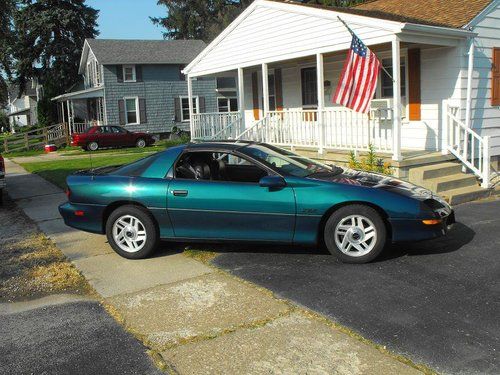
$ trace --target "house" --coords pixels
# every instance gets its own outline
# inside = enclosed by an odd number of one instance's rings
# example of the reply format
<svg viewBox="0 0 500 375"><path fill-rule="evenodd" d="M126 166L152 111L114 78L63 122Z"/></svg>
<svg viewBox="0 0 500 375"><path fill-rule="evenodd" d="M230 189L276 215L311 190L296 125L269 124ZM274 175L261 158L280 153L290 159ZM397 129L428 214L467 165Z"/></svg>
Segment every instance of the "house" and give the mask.
<svg viewBox="0 0 500 375"><path fill-rule="evenodd" d="M38 101L42 98L43 90L42 86L37 79L33 79L28 82L24 91L20 96L19 93L19 86L15 85L10 85L8 88L8 94L7 115L9 118L10 129L14 132L17 127L34 126L38 123L37 107Z"/></svg>
<svg viewBox="0 0 500 375"><path fill-rule="evenodd" d="M228 137L266 141L277 145L309 151L317 157L342 150L365 151L371 143L380 154L389 156L399 176L409 178L411 168L439 162L453 163L452 183L440 189L476 188L476 183L470 175L460 175L460 165L478 177L484 187L489 187L492 161L498 163L500 147L500 2L496 0L373 0L352 8L335 8L286 0L256 0L184 69L189 85L202 78L232 75L237 78L239 107L237 112L226 114L220 120L229 125L216 134L210 133L215 114L193 113L191 117L191 131L194 138ZM341 21L345 22L377 56L390 76L382 69L369 116L332 104L331 97L336 88L352 37Z"/></svg>
<svg viewBox="0 0 500 375"><path fill-rule="evenodd" d="M204 42L199 40L121 40L87 39L84 44L79 68L79 72L83 77L83 82L69 92L54 98L58 105L59 118L61 122L69 122L71 132L79 132L91 125L121 125L132 131L144 131L157 134L170 132L173 127L189 131L189 111L187 85L182 70L206 46ZM217 103L216 80L201 78L194 82L192 95L194 112L218 112Z"/></svg>

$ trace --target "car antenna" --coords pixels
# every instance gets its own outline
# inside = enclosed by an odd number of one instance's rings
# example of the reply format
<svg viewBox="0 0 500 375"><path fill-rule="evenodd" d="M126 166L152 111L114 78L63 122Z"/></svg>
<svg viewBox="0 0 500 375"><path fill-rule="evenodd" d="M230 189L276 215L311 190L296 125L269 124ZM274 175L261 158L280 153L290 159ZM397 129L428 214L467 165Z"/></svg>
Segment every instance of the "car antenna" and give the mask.
<svg viewBox="0 0 500 375"><path fill-rule="evenodd" d="M92 154L92 150L90 149L88 149L89 153L90 167L91 171L93 169L93 165Z"/></svg>

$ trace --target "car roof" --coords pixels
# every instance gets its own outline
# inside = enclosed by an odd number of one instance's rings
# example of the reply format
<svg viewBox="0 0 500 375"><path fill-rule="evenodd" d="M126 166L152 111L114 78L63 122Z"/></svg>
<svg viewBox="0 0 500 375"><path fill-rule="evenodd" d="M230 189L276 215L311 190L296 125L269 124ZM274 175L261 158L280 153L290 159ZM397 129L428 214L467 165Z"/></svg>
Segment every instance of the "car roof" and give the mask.
<svg viewBox="0 0 500 375"><path fill-rule="evenodd" d="M193 150L201 149L206 150L210 150L212 149L216 150L225 149L223 150L233 151L251 144L257 144L257 142L248 141L222 140L218 140L216 141L206 141L189 143L186 147L186 149Z"/></svg>

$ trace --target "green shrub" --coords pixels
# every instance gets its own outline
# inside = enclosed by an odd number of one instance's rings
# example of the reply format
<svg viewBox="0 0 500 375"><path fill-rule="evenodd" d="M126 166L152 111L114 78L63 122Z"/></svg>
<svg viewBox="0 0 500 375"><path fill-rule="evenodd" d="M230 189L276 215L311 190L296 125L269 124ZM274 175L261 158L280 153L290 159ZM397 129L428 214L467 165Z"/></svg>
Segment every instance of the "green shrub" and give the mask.
<svg viewBox="0 0 500 375"><path fill-rule="evenodd" d="M369 148L367 155L359 161L354 151L350 151L348 161L349 167L353 169L379 173L389 175L393 175L393 170L391 164L387 162L385 164L382 158L378 157L372 144L370 144L368 148Z"/></svg>

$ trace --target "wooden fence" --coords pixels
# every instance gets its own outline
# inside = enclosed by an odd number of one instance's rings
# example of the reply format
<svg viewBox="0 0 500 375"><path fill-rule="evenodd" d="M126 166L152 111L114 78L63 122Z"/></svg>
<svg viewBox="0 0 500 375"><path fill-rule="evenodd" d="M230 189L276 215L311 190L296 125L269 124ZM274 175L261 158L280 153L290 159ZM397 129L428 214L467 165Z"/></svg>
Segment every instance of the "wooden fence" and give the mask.
<svg viewBox="0 0 500 375"><path fill-rule="evenodd" d="M55 144L59 146L62 144L70 144L71 141L68 126L65 122L60 124L57 124L24 132L16 133L6 137L3 140L3 148L2 152L6 153L23 151L41 149L48 144Z"/></svg>

